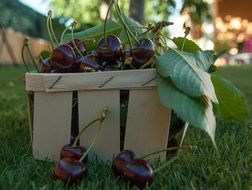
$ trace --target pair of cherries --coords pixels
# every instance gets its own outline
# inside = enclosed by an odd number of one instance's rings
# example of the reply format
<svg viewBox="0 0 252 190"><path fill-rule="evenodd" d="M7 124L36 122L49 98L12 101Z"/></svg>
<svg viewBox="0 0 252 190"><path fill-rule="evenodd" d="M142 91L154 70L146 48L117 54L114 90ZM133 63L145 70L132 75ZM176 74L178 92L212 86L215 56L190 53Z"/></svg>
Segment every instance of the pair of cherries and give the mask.
<svg viewBox="0 0 252 190"><path fill-rule="evenodd" d="M102 63L103 66L110 65L117 65L117 60L121 60L124 66L129 59L130 61L129 65L130 63L134 68L138 69L147 62L154 57L155 50L155 46L152 40L145 38L147 39L142 39L137 42L132 48L128 50L122 51L122 46L121 42L119 38L113 35L106 35L106 41L103 37L98 43L98 48L96 49L97 61L102 60L103 64Z"/></svg>
<svg viewBox="0 0 252 190"><path fill-rule="evenodd" d="M82 180L87 177L88 173L86 165L88 160L86 155L85 159L81 160L82 156L87 152L86 148L82 146L71 146L70 144L66 144L68 145L63 146L60 152L60 160L56 165L54 169L54 174L55 178L65 182L72 183L74 183Z"/></svg>
<svg viewBox="0 0 252 190"><path fill-rule="evenodd" d="M105 107L98 118L94 120L89 123L80 131L73 144L72 145L68 144L63 146L60 152L60 160L56 165L54 168L54 174L55 178L67 183L74 183L82 180L87 177L88 172L87 169L86 165L88 161L88 157L87 157L89 152L92 148L95 143L101 129L101 125L104 120L105 120L107 116L110 111L108 107ZM87 128L98 121L100 125L98 126L96 135L87 149L83 146L77 145L77 143L80 137Z"/></svg>
<svg viewBox="0 0 252 190"><path fill-rule="evenodd" d="M154 180L154 172L152 166L145 160L141 158L137 158L134 152L130 150L125 150L121 152L114 158L114 159L112 163L112 170L115 175L130 183L131 185L135 185L140 188L142 189L142 188L146 187L147 183L149 186Z"/></svg>
<svg viewBox="0 0 252 190"><path fill-rule="evenodd" d="M57 72L76 72L85 71L85 67L89 67L88 64L82 62L82 57L87 55L87 50L83 42L78 39L74 39L73 41L67 42L69 43L59 45L55 48L53 50L50 57L42 61L41 66L40 72L44 73ZM75 50L77 46L78 50Z"/></svg>

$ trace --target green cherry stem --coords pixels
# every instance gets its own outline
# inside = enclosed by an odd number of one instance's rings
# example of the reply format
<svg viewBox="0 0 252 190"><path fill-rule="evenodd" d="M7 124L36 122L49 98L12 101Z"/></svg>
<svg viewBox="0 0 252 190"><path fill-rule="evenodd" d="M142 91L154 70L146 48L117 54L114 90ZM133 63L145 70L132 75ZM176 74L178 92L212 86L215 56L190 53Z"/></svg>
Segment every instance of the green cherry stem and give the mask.
<svg viewBox="0 0 252 190"><path fill-rule="evenodd" d="M116 5L116 10L121 21L126 29L135 41L135 43L139 43L139 41L138 40L129 28L122 17L122 14L119 7L118 2L117 0Z"/></svg>
<svg viewBox="0 0 252 190"><path fill-rule="evenodd" d="M155 155L159 153L170 151L175 150L185 150L190 151L194 149L195 148L197 147L194 145L187 145L185 146L181 146L171 147L164 149L159 150L145 155L141 157L142 159L150 156Z"/></svg>
<svg viewBox="0 0 252 190"><path fill-rule="evenodd" d="M52 36L54 39L57 45L59 45L59 43L57 39L53 29L53 26L52 26L52 19L51 19L51 16L52 16L52 11L49 11L48 15L49 14L49 26L51 31ZM50 13L50 14L49 14Z"/></svg>
<svg viewBox="0 0 252 190"><path fill-rule="evenodd" d="M108 45L107 40L106 34L107 28L107 22L109 15L111 9L114 3L114 0L112 0L108 8L105 19L104 28L104 43L106 47Z"/></svg>
<svg viewBox="0 0 252 190"><path fill-rule="evenodd" d="M87 38L80 41L84 43L85 42L91 41L92 45L93 44L96 42L95 38Z"/></svg>
<svg viewBox="0 0 252 190"><path fill-rule="evenodd" d="M164 149L163 149L150 153L145 155L141 157L143 159L149 157L153 155L157 155L156 154L169 151L174 150L180 149L180 147L172 147Z"/></svg>
<svg viewBox="0 0 252 190"><path fill-rule="evenodd" d="M84 160L94 145L99 135L101 130L101 125L102 127L101 122L99 122L99 125L97 129L96 134L90 145L85 153L79 160L81 162Z"/></svg>
<svg viewBox="0 0 252 190"><path fill-rule="evenodd" d="M165 168L169 165L174 161L179 158L177 157L179 156L176 156L174 157L168 161L160 167L154 170L153 172L156 173L160 172L161 170Z"/></svg>
<svg viewBox="0 0 252 190"><path fill-rule="evenodd" d="M75 139L74 143L72 145L73 147L76 146L78 141L80 137L88 127L89 127L93 124L98 121L102 122L106 117L109 112L109 108L107 107L106 106L103 110L103 111L99 117L94 120L90 122L84 127L82 128L78 135Z"/></svg>
<svg viewBox="0 0 252 190"><path fill-rule="evenodd" d="M71 36L72 42L74 46L74 47L80 56L83 58L83 56L79 49L78 48L74 40L74 27L76 24L75 20L71 25L72 26L71 31Z"/></svg>
<svg viewBox="0 0 252 190"><path fill-rule="evenodd" d="M38 65L37 65L33 56L31 52L31 50L29 46L29 38L26 38L24 42L24 46L25 46L28 52L28 53L33 65L37 72L39 72L39 70Z"/></svg>
<svg viewBox="0 0 252 190"><path fill-rule="evenodd" d="M97 118L99 122L99 126L97 128L96 134L94 138L88 148L84 155L78 160L81 162L82 162L86 157L94 145L97 140L98 137L100 133L102 127L102 123L106 118L108 114L110 111L108 107L104 108L102 112L98 118Z"/></svg>
<svg viewBox="0 0 252 190"><path fill-rule="evenodd" d="M50 23L50 18L52 14L52 11L50 10L48 11L47 22L47 26L46 24L48 33L50 40L51 44L54 50L54 43L50 29L50 25L49 27Z"/></svg>
<svg viewBox="0 0 252 190"><path fill-rule="evenodd" d="M26 37L23 43L22 50L21 52L23 53L21 53L23 62L26 69L29 74L31 72L25 59L24 52L25 54L25 47L27 46L25 46L27 38Z"/></svg>
<svg viewBox="0 0 252 190"><path fill-rule="evenodd" d="M198 146L192 145L194 146L190 145L186 145L188 146L180 146L172 147L168 148L153 152L149 154L145 155L141 157L143 159L150 156L155 155L159 153L175 150L183 150L190 151L197 147ZM160 167L154 170L154 173L156 173L160 171L169 165L175 160L179 157L177 156L176 156L172 158L163 165Z"/></svg>
<svg viewBox="0 0 252 190"><path fill-rule="evenodd" d="M64 37L66 32L68 32L66 31L71 29L69 28L73 25L70 24L70 25L66 27L63 31L61 35L60 42L60 44L63 44Z"/></svg>
<svg viewBox="0 0 252 190"><path fill-rule="evenodd" d="M124 23L123 26L124 30L126 34L126 36L127 38L131 48L133 47L133 45L131 39L129 35L129 33ZM118 16L122 23L123 23L122 18L120 14L121 14L119 9L117 8L119 7L117 3L116 7L116 11L118 15Z"/></svg>
<svg viewBox="0 0 252 190"><path fill-rule="evenodd" d="M183 51L186 39L186 38L189 34L191 30L190 27L186 27L185 34L182 45L181 50L182 51Z"/></svg>
<svg viewBox="0 0 252 190"><path fill-rule="evenodd" d="M129 42L131 49L133 46L131 39L127 30L125 30L127 38Z"/></svg>
<svg viewBox="0 0 252 190"><path fill-rule="evenodd" d="M82 128L78 135L75 139L74 144L73 142L72 147L75 147L76 146L78 141L80 137L86 130L88 128L93 124L97 122L98 121L100 121L100 119L98 118L94 120L89 123L84 127Z"/></svg>

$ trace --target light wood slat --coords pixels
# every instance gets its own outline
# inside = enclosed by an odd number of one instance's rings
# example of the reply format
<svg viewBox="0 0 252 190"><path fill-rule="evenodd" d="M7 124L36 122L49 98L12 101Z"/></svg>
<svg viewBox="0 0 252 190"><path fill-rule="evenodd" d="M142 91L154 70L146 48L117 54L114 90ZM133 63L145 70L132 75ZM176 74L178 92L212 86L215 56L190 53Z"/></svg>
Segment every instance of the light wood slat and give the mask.
<svg viewBox="0 0 252 190"><path fill-rule="evenodd" d="M45 92L44 83L44 76L40 73L26 73L25 76L26 90L29 91L38 91Z"/></svg>
<svg viewBox="0 0 252 190"><path fill-rule="evenodd" d="M94 72L88 73L62 73L64 74L56 73L51 73L47 74L43 73L26 73L26 90L37 91L43 91L50 92L63 91L84 90L115 89L133 88L150 87L155 87L156 85L155 76L156 78L156 73L155 69L145 69L141 70L117 71Z"/></svg>
<svg viewBox="0 0 252 190"><path fill-rule="evenodd" d="M30 91L27 92L28 100L28 112L29 122L29 126L30 134L31 142L33 142L33 129L34 113L34 92Z"/></svg>
<svg viewBox="0 0 252 190"><path fill-rule="evenodd" d="M170 121L171 110L163 107L159 101L158 95L156 90L130 90L130 95L129 100L127 121L126 128L125 140L124 149L130 149L134 151L138 157L166 148L167 146L168 137ZM158 158L165 159L167 153L161 153L154 156L150 157L150 159Z"/></svg>
<svg viewBox="0 0 252 190"><path fill-rule="evenodd" d="M104 107L109 106L111 112L103 123L102 128L97 141L93 149L100 158L104 160L112 160L114 154L118 153L120 150L120 90L104 90L98 94L97 91L79 91L78 95L79 107L79 118L81 127L83 127L88 123L98 117ZM87 147L93 139L96 133L97 127L97 123L95 126L88 128L84 135L82 136L80 141L83 146Z"/></svg>
<svg viewBox="0 0 252 190"><path fill-rule="evenodd" d="M35 158L42 160L48 158L55 161L59 159L59 155L61 147L69 142L70 138L71 122L72 98L72 92L59 92L55 93L35 92L34 95L34 114L33 137L33 151Z"/></svg>

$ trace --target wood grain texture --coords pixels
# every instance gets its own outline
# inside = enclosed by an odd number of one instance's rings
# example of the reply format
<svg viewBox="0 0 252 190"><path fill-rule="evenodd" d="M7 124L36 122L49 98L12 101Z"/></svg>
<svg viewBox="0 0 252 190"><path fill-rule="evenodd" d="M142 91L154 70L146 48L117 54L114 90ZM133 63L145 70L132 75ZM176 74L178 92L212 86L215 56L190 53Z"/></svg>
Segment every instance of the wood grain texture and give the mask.
<svg viewBox="0 0 252 190"><path fill-rule="evenodd" d="M93 150L98 156L104 160L112 160L114 154L117 154L120 150L120 90L103 90L99 92L95 91L79 91L78 98L79 96L79 110L80 128L85 126L88 123L97 118L103 109L107 106L109 107L111 111L107 117L102 124L102 128L97 141L94 146ZM93 139L96 133L97 128L97 124L86 130L84 135L82 135L80 141L83 146L87 147Z"/></svg>
<svg viewBox="0 0 252 190"><path fill-rule="evenodd" d="M33 137L33 153L36 159L42 160L49 159L55 161L59 160L59 155L61 147L66 144L70 141L71 118L72 102L72 92L59 92L55 93L35 92L34 95L34 114Z"/></svg>
<svg viewBox="0 0 252 190"><path fill-rule="evenodd" d="M145 88L146 87L155 87L156 83L155 79L156 77L156 73L155 69L146 69L142 70L117 71L92 72L90 73L26 73L26 90L37 91L53 92L62 91L87 90L115 89Z"/></svg>
<svg viewBox="0 0 252 190"><path fill-rule="evenodd" d="M126 129L124 149L130 149L134 151L136 155L140 157L153 152L163 149L167 148L168 137L170 121L171 110L166 108L162 106L159 100L158 95L155 89L151 90L130 90L130 95L129 99L127 120ZM158 158L165 159L167 153L161 153L149 158L153 159Z"/></svg>

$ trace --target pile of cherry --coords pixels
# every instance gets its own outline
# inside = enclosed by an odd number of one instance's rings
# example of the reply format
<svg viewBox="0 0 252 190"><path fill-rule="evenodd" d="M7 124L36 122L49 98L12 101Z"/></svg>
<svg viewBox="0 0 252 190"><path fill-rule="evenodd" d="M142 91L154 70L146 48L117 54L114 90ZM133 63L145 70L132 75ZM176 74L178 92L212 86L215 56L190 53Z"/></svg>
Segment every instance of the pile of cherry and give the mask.
<svg viewBox="0 0 252 190"><path fill-rule="evenodd" d="M100 39L98 43L97 48L89 53L87 53L87 49L85 45L82 41L78 39L74 39L64 44L59 45L53 49L50 57L42 61L41 65L40 72L47 73L55 72L59 73L80 72L102 71L107 70L128 69L139 69L150 60L154 57L155 47L154 43L150 39L146 38L139 40L131 49L123 51L122 46L121 40L117 37L113 35L107 35Z"/></svg>

